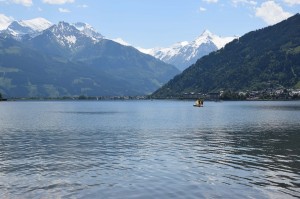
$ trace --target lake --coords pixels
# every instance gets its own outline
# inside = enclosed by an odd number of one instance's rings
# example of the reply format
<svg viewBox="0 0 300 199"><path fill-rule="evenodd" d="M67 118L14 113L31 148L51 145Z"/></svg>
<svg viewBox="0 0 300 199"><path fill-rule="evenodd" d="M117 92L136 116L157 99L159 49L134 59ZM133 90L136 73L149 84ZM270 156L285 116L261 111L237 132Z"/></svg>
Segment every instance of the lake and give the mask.
<svg viewBox="0 0 300 199"><path fill-rule="evenodd" d="M195 108L192 101L100 101L0 102L0 198L197 198L300 198L300 101L274 102L205 102L203 108Z"/></svg>

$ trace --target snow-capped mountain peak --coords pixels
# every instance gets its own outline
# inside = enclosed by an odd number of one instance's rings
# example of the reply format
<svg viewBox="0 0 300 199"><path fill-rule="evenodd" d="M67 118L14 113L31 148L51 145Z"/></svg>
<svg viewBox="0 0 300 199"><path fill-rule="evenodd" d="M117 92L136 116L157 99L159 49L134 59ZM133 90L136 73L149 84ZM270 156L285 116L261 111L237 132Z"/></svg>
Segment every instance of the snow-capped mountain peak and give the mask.
<svg viewBox="0 0 300 199"><path fill-rule="evenodd" d="M24 35L29 35L32 37L37 35L43 31L44 30L48 28L53 24L47 20L43 18L34 18L36 19L26 20L16 21L12 21L5 30L1 31L7 34L12 35L15 39L20 40L22 39Z"/></svg>
<svg viewBox="0 0 300 199"><path fill-rule="evenodd" d="M197 48L202 45L204 44L213 43L218 47L214 42L213 42L215 38L217 38L219 37L215 35L208 30L205 30L202 34L193 41L190 43L196 48Z"/></svg>
<svg viewBox="0 0 300 199"><path fill-rule="evenodd" d="M14 36L15 37L19 37L21 35L29 34L33 34L35 31L29 27L23 25L19 22L17 21L13 21L7 28L5 31L10 34Z"/></svg>
<svg viewBox="0 0 300 199"><path fill-rule="evenodd" d="M176 66L181 70L183 70L189 66L197 61L201 57L219 49L223 47L237 37L220 37L212 33L208 30L204 30L200 36L193 41L189 42L185 41L176 43L166 48L155 48L149 49L137 48L142 52L153 56L167 63L172 64Z"/></svg>
<svg viewBox="0 0 300 199"><path fill-rule="evenodd" d="M50 27L51 25L52 27L52 23L49 21L43 18L33 18L35 19L27 20L22 20L18 23L25 27L28 27L35 31L40 32Z"/></svg>
<svg viewBox="0 0 300 199"><path fill-rule="evenodd" d="M199 46L205 43L209 43L211 42L215 45L216 45L218 49L220 49L224 47L225 45L237 37L221 37L212 33L208 30L204 30L202 34L191 43L193 43L197 46Z"/></svg>
<svg viewBox="0 0 300 199"><path fill-rule="evenodd" d="M68 23L63 21L59 22L57 25L51 26L53 27L53 31L56 32L64 33L65 34L69 34L71 31L71 33L75 31L77 31L77 29L75 27Z"/></svg>
<svg viewBox="0 0 300 199"><path fill-rule="evenodd" d="M98 41L104 38L101 34L96 31L92 26L86 23L80 22L76 22L78 23L73 24L74 27L81 32L87 36L91 38L95 41Z"/></svg>
<svg viewBox="0 0 300 199"><path fill-rule="evenodd" d="M202 32L201 36L206 37L212 37L215 35L208 30L206 29Z"/></svg>
<svg viewBox="0 0 300 199"><path fill-rule="evenodd" d="M46 34L60 45L67 48L72 51L76 51L91 43L94 44L98 42L103 38L101 34L97 33L92 27L87 24L81 23L76 25L65 22L60 22L56 25L53 25L48 29L44 31L45 33Z"/></svg>
<svg viewBox="0 0 300 199"><path fill-rule="evenodd" d="M94 32L94 28L90 25L86 23L80 22L76 22L78 23L73 24L79 31L83 31L87 29L93 30Z"/></svg>
<svg viewBox="0 0 300 199"><path fill-rule="evenodd" d="M49 29L46 30L50 31L56 40L60 45L65 46L71 48L77 42L78 38L78 37L82 37L82 33L73 26L66 22L60 22L56 25L51 26Z"/></svg>

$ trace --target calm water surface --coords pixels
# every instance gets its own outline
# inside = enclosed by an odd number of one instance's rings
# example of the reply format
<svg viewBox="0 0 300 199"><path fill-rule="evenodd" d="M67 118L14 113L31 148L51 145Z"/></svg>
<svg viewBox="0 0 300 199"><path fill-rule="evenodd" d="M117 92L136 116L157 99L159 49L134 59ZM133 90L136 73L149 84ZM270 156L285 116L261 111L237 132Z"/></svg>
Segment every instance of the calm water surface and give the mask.
<svg viewBox="0 0 300 199"><path fill-rule="evenodd" d="M300 102L206 102L204 108L194 108L191 101L94 101L90 102L0 102L0 198L239 198L300 198Z"/></svg>

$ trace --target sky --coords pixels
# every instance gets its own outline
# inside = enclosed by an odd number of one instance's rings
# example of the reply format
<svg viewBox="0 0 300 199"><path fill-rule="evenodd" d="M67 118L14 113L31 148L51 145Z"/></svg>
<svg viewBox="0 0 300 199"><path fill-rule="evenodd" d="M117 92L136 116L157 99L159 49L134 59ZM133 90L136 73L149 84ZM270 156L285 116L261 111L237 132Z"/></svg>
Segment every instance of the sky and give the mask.
<svg viewBox="0 0 300 199"><path fill-rule="evenodd" d="M238 0L133 0L0 0L0 23L9 20L25 20L42 17L55 24L61 21L72 23L79 22L84 22L93 26L96 30L109 39L121 38L135 47L149 48L158 47L167 47L177 42L186 41L192 41L196 38L206 29L220 36L241 36L247 32L259 29L279 22L295 14L300 12L300 0L274 0L272 1Z"/></svg>

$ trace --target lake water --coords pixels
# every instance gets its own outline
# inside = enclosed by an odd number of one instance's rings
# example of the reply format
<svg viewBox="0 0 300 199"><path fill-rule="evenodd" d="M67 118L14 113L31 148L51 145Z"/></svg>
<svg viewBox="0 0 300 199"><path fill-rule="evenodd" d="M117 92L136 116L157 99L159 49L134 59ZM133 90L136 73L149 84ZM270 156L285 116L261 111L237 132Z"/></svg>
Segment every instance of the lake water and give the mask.
<svg viewBox="0 0 300 199"><path fill-rule="evenodd" d="M195 108L192 101L78 101L76 102L0 102L0 198L160 198L287 198L300 198L300 101L292 102L205 102L203 108Z"/></svg>

